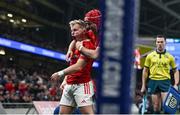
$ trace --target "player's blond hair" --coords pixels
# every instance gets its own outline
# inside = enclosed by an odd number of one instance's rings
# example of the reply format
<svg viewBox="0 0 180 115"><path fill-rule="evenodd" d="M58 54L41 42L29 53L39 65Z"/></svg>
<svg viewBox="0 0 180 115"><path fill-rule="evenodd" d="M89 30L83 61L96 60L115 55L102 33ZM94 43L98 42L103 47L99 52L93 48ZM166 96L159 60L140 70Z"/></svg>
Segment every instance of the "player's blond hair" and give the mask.
<svg viewBox="0 0 180 115"><path fill-rule="evenodd" d="M78 19L80 20L73 20L69 22L70 27L74 26L76 24L80 25L82 29L83 28L86 28L86 23L82 20Z"/></svg>

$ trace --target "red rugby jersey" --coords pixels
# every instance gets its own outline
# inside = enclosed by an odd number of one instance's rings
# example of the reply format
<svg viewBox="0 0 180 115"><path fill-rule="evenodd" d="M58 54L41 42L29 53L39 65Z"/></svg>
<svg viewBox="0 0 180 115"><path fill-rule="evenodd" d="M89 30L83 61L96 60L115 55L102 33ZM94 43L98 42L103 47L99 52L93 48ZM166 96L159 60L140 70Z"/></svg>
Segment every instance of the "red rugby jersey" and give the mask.
<svg viewBox="0 0 180 115"><path fill-rule="evenodd" d="M77 59L84 59L87 63L84 68L83 68L79 71L72 74L68 75L67 79L67 83L70 84L77 84L89 82L91 79L91 75L92 65L94 60L83 55L82 56L78 50L74 50L73 53L73 55L70 62L70 66L74 64L79 60ZM95 49L95 47L91 41L83 41L83 46L89 49Z"/></svg>

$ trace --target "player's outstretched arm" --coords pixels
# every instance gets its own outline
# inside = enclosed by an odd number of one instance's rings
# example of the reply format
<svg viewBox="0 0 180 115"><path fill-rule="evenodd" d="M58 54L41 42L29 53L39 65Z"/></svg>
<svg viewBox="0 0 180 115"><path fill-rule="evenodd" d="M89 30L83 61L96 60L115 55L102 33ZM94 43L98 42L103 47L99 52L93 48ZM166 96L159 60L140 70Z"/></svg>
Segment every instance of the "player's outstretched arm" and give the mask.
<svg viewBox="0 0 180 115"><path fill-rule="evenodd" d="M56 72L53 74L52 73L51 80L57 81L55 80L57 80L61 77L74 73L81 70L86 64L86 61L83 59L78 59L77 63L66 68L60 71Z"/></svg>

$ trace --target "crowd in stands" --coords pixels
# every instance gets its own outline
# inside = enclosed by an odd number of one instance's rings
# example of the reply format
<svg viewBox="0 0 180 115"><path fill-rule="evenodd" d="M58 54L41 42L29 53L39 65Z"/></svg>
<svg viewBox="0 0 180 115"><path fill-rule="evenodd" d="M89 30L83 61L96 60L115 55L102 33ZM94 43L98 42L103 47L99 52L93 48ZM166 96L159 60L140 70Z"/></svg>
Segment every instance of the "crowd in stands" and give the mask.
<svg viewBox="0 0 180 115"><path fill-rule="evenodd" d="M0 62L0 102L8 103L9 102L21 103L26 103L34 101L46 101L44 100L53 101L59 101L60 99L61 92L58 86L59 83L57 82L58 83L51 82L49 79L50 75L51 74L46 71L48 70L44 70L37 67L27 68L29 69L22 68L18 66L17 65Z"/></svg>
<svg viewBox="0 0 180 115"><path fill-rule="evenodd" d="M57 42L54 38L53 40L53 34L49 39L48 35L49 36L47 33L46 37L44 37L38 34L38 32L30 30L28 30L21 28L14 29L12 28L0 28L0 37L1 37L17 41L32 45L33 45L44 48L57 51L60 52L64 52L64 54L67 50L67 48L66 47L62 47L58 45L57 46ZM39 29L38 31L40 31ZM51 33L50 31L49 33Z"/></svg>

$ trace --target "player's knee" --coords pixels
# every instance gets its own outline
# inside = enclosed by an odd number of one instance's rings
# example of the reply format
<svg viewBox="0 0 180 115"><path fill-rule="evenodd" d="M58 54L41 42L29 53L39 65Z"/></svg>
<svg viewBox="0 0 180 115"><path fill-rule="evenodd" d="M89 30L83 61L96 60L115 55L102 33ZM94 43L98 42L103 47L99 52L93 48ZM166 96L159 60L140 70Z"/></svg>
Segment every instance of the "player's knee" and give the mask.
<svg viewBox="0 0 180 115"><path fill-rule="evenodd" d="M159 111L160 107L158 106L161 106L157 103L154 103L153 105L154 111Z"/></svg>
<svg viewBox="0 0 180 115"><path fill-rule="evenodd" d="M80 107L80 110L82 114L94 114L93 107L91 106L86 106L84 107Z"/></svg>

